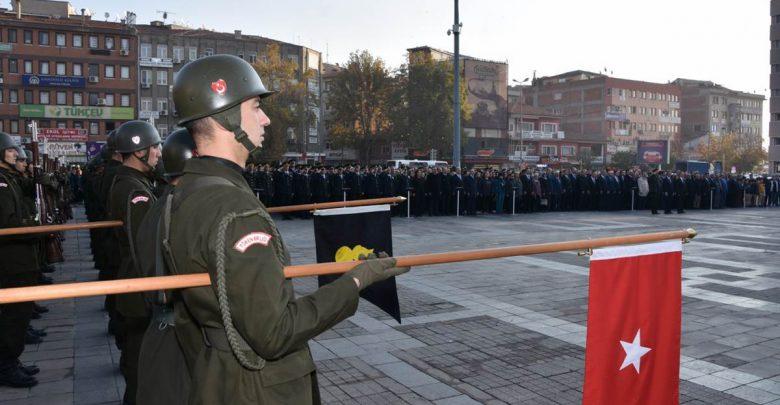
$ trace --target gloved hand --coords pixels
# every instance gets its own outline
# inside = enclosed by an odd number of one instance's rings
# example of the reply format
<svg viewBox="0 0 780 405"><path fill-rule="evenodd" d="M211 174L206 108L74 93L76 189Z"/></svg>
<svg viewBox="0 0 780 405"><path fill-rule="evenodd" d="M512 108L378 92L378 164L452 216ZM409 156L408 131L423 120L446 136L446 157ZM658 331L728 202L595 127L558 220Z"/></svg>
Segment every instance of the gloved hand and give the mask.
<svg viewBox="0 0 780 405"><path fill-rule="evenodd" d="M348 277L352 277L355 281L360 291L372 284L408 272L411 267L396 267L396 259L388 257L387 253L380 252L378 256L372 253L367 256L361 255L358 258L365 261L359 264L345 274Z"/></svg>

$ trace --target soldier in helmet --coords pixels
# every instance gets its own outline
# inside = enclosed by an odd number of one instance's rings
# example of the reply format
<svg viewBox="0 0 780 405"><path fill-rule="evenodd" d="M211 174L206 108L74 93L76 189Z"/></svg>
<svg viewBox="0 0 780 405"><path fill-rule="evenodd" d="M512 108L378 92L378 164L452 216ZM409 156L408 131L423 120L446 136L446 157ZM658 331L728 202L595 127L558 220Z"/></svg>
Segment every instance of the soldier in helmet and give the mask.
<svg viewBox="0 0 780 405"><path fill-rule="evenodd" d="M261 108L262 99L271 95L252 66L241 58L228 55L215 55L190 62L179 72L173 91L175 105L182 119L179 124L187 127L195 140L199 156L188 160L173 196L170 223L171 270L177 274L208 272L216 285L181 290L181 301L173 304L183 306L201 329L190 339L200 339L191 373L193 380L189 403L222 403L239 404L260 403L309 404L319 401L314 363L306 342L354 313L357 307L359 290L375 282L406 272L409 268L395 268L395 259L383 258L360 263L343 277L307 296L296 298L290 280L284 278L283 267L289 264L290 256L272 219L242 177L242 169L249 158L259 152L269 119Z"/></svg>
<svg viewBox="0 0 780 405"><path fill-rule="evenodd" d="M116 151L122 156L122 164L117 170L109 195L109 214L111 219L122 221L124 227L111 229L118 243L121 264L117 275L119 279L135 278L140 276L135 247L136 236L142 219L156 198L153 192L154 185L152 179L154 169L161 155L160 147L161 139L156 129L149 122L136 120L124 123L116 132ZM121 294L115 297L116 314L121 325L119 335L121 346L120 367L126 382L126 390L124 396L124 404L135 404L138 370L137 365L142 339L149 322L149 315L142 293Z"/></svg>
<svg viewBox="0 0 780 405"><path fill-rule="evenodd" d="M180 299L178 291L149 292L145 296L152 313L152 319L145 333L140 353L137 398L138 404L155 404L168 405L176 403L186 403L190 385L189 364L194 363L194 358L186 359L184 353L196 353L201 345L200 330L186 313L179 313L178 319L174 319L174 302ZM160 196L151 207L140 224L136 239L139 268L143 277L163 276L172 274L166 267L165 252L157 249L167 237L165 232L170 204L174 189L183 173L185 162L197 153L194 141L186 129L179 129L169 134L162 146L162 166L166 184ZM189 345L190 350L183 350L182 345ZM197 339L186 340L188 336L197 336Z"/></svg>
<svg viewBox="0 0 780 405"><path fill-rule="evenodd" d="M31 387L37 384L37 380L33 377L40 370L34 366L23 366L18 359L24 349L28 325L34 309L32 302L17 303L0 305L0 386L23 387ZM6 228L36 225L32 217L32 213L24 200L26 196L20 181L20 176L16 169L17 159L19 153L12 138L7 134L0 132L0 228ZM39 273L37 254L38 236L8 236L0 238L0 256L4 259L0 260L0 288L26 287L37 284Z"/></svg>

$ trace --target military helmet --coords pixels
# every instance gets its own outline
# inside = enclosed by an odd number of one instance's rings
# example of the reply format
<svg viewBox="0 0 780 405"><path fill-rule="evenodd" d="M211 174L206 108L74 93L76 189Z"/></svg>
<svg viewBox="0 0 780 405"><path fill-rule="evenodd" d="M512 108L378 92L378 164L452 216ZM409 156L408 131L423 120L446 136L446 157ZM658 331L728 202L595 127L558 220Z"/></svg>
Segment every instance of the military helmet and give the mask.
<svg viewBox="0 0 780 405"><path fill-rule="evenodd" d="M179 176L183 174L184 165L187 160L191 158L196 147L192 137L187 129L180 129L173 132L166 138L162 148L162 159L164 170L164 176L168 178Z"/></svg>
<svg viewBox="0 0 780 405"><path fill-rule="evenodd" d="M253 97L266 97L274 93L266 88L252 65L237 56L220 54L206 57L188 63L178 73L173 88L174 105L181 118L177 124L181 126L189 122L225 111Z"/></svg>
<svg viewBox="0 0 780 405"><path fill-rule="evenodd" d="M106 142L105 147L106 148L108 153L112 153L116 151L116 136L117 130L115 129L108 133Z"/></svg>
<svg viewBox="0 0 780 405"><path fill-rule="evenodd" d="M160 137L155 127L148 122L140 120L134 120L123 123L116 131L115 137L116 139L116 152L123 153L129 153L146 149L161 143Z"/></svg>
<svg viewBox="0 0 780 405"><path fill-rule="evenodd" d="M16 144L11 136L3 132L0 132L0 151L3 151L7 149L16 147Z"/></svg>

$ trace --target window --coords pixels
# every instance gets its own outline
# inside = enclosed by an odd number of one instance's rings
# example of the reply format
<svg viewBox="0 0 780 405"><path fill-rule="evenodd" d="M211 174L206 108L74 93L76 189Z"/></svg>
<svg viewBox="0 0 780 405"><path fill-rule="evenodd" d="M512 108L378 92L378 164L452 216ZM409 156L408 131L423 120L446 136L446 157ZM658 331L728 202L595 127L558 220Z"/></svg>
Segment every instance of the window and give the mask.
<svg viewBox="0 0 780 405"><path fill-rule="evenodd" d="M74 77L75 76L83 76L82 65L83 64L78 63L74 63L72 68Z"/></svg>
<svg viewBox="0 0 780 405"><path fill-rule="evenodd" d="M571 145L562 145L561 148L561 155L564 156L574 156L576 153L576 147Z"/></svg>
<svg viewBox="0 0 780 405"><path fill-rule="evenodd" d="M9 59L9 69L8 67L9 73L18 73L18 63L17 59Z"/></svg>
<svg viewBox="0 0 780 405"><path fill-rule="evenodd" d="M11 120L10 123L10 132L14 134L18 134L19 132L19 124L18 120Z"/></svg>
<svg viewBox="0 0 780 405"><path fill-rule="evenodd" d="M158 44L157 47L157 57L160 58L167 58L167 45L163 44Z"/></svg>
<svg viewBox="0 0 780 405"><path fill-rule="evenodd" d="M67 74L66 71L66 63L64 62L57 62L56 65L56 75L58 75L63 76Z"/></svg>
<svg viewBox="0 0 780 405"><path fill-rule="evenodd" d="M715 104L719 104L719 97L715 96L712 99L712 103Z"/></svg>
<svg viewBox="0 0 780 405"><path fill-rule="evenodd" d="M213 48L206 48L204 52L204 56L211 56L215 53L214 52Z"/></svg>
<svg viewBox="0 0 780 405"><path fill-rule="evenodd" d="M73 104L76 105L83 105L83 93L79 92L74 92L73 95Z"/></svg>
<svg viewBox="0 0 780 405"><path fill-rule="evenodd" d="M56 33L55 36L55 42L56 46L61 47L65 47L66 45L66 34L62 33Z"/></svg>
<svg viewBox="0 0 780 405"><path fill-rule="evenodd" d="M168 100L166 99L158 99L157 102L157 111L169 110L168 109Z"/></svg>
<svg viewBox="0 0 780 405"><path fill-rule="evenodd" d="M50 99L49 97L50 95L48 91L41 91L40 90L39 95L40 104L48 104L50 103Z"/></svg>
<svg viewBox="0 0 780 405"><path fill-rule="evenodd" d="M26 60L24 62L24 73L27 74L32 74L33 72L33 66L32 61Z"/></svg>
<svg viewBox="0 0 780 405"><path fill-rule="evenodd" d="M83 122L81 121L74 121L73 124L73 128L78 129L83 129Z"/></svg>
<svg viewBox="0 0 780 405"><path fill-rule="evenodd" d="M24 93L24 103L27 104L34 104L33 90L25 90Z"/></svg>
<svg viewBox="0 0 780 405"><path fill-rule="evenodd" d="M99 40L97 36L91 36L93 35L89 36L89 48L93 49L97 49L99 45Z"/></svg>
<svg viewBox="0 0 780 405"><path fill-rule="evenodd" d="M167 70L160 70L156 72L157 74L157 82L155 82L159 85L167 85L168 83L168 77Z"/></svg>
<svg viewBox="0 0 780 405"><path fill-rule="evenodd" d="M141 84L144 85L150 85L152 81L152 71L150 70L142 70L141 73Z"/></svg>
<svg viewBox="0 0 780 405"><path fill-rule="evenodd" d="M32 44L33 42L33 38L32 31L28 30L25 30L24 33L24 44Z"/></svg>
<svg viewBox="0 0 780 405"><path fill-rule="evenodd" d="M88 104L91 106L96 106L98 103L99 95L100 94L91 92L92 93L88 93Z"/></svg>
<svg viewBox="0 0 780 405"><path fill-rule="evenodd" d="M115 76L115 66L111 65L105 65L105 77L108 78L114 78Z"/></svg>
<svg viewBox="0 0 780 405"><path fill-rule="evenodd" d="M253 64L257 61L257 53L255 52L251 52L249 55L249 62Z"/></svg>
<svg viewBox="0 0 780 405"><path fill-rule="evenodd" d="M554 93L553 98L553 99L557 101L557 100L561 100L562 98L562 93Z"/></svg>
<svg viewBox="0 0 780 405"><path fill-rule="evenodd" d="M143 111L152 111L152 99L150 98L141 98L140 105L140 110Z"/></svg>
<svg viewBox="0 0 780 405"><path fill-rule="evenodd" d="M168 126L163 124L164 125L157 125L157 129L159 134L162 136L163 136L167 135L168 131Z"/></svg>
<svg viewBox="0 0 780 405"><path fill-rule="evenodd" d="M17 30L15 29L9 29L8 32L8 42L12 43L16 43L18 41L17 34Z"/></svg>
<svg viewBox="0 0 780 405"><path fill-rule="evenodd" d="M91 121L89 124L89 131L90 135L98 135L99 133L99 124L100 123Z"/></svg>
<svg viewBox="0 0 780 405"><path fill-rule="evenodd" d="M89 64L88 67L88 75L91 76L95 76L95 77L99 76L99 65L97 64Z"/></svg>
<svg viewBox="0 0 780 405"><path fill-rule="evenodd" d="M177 61L181 61L184 60L184 48L180 46L174 46L173 49L173 59Z"/></svg>
<svg viewBox="0 0 780 405"><path fill-rule="evenodd" d="M192 61L197 59L197 47L188 47L188 60Z"/></svg>
<svg viewBox="0 0 780 405"><path fill-rule="evenodd" d="M143 58L151 58L151 44L146 43L142 43L140 46L140 57Z"/></svg>
<svg viewBox="0 0 780 405"><path fill-rule="evenodd" d="M108 93L106 94L105 95L105 105L108 106L114 106L115 98L114 94Z"/></svg>
<svg viewBox="0 0 780 405"><path fill-rule="evenodd" d="M522 131L532 131L534 128L533 122L523 122L522 125Z"/></svg>
<svg viewBox="0 0 780 405"><path fill-rule="evenodd" d="M67 93L63 91L58 91L56 94L56 104L59 105L63 105L67 104Z"/></svg>
<svg viewBox="0 0 780 405"><path fill-rule="evenodd" d="M122 94L120 97L120 106L125 107L129 107L130 105L130 95L126 94Z"/></svg>
<svg viewBox="0 0 780 405"><path fill-rule="evenodd" d="M542 132L549 133L556 133L557 131L558 125L553 123L543 123L542 126Z"/></svg>
<svg viewBox="0 0 780 405"><path fill-rule="evenodd" d="M18 104L18 90L14 89L9 89L9 103L12 104Z"/></svg>
<svg viewBox="0 0 780 405"><path fill-rule="evenodd" d="M237 56L242 59L244 59L244 54L242 53L238 53Z"/></svg>
<svg viewBox="0 0 780 405"><path fill-rule="evenodd" d="M123 79L129 79L130 77L130 68L127 66L120 66L120 78Z"/></svg>
<svg viewBox="0 0 780 405"><path fill-rule="evenodd" d="M79 34L74 34L72 37L72 46L78 48L84 47L83 46L83 36Z"/></svg>
<svg viewBox="0 0 780 405"><path fill-rule="evenodd" d="M63 121L57 121L56 124L56 128L64 129L67 128L67 123Z"/></svg>
<svg viewBox="0 0 780 405"><path fill-rule="evenodd" d="M105 48L110 50L114 48L114 38L110 36L106 36L104 39L105 43Z"/></svg>
<svg viewBox="0 0 780 405"><path fill-rule="evenodd" d="M130 42L129 38L121 38L120 41L120 49L124 50L129 51L130 47Z"/></svg>
<svg viewBox="0 0 780 405"><path fill-rule="evenodd" d="M542 155L551 156L556 156L557 154L557 146L553 145L542 145L541 148L541 153Z"/></svg>
<svg viewBox="0 0 780 405"><path fill-rule="evenodd" d="M1 88L0 90L0 104L4 103L3 102L3 92ZM0 123L2 123L2 120L0 120ZM1 129L0 129L1 132L3 130Z"/></svg>

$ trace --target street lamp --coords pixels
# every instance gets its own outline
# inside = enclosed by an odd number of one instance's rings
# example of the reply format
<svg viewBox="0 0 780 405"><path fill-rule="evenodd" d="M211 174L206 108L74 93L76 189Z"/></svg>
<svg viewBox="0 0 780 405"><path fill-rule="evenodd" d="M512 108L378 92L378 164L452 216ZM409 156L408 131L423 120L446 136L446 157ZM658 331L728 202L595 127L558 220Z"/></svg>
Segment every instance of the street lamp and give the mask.
<svg viewBox="0 0 780 405"><path fill-rule="evenodd" d="M529 77L527 77L521 81L515 80L517 79L512 79L512 82L517 83L520 87L520 123L519 121L520 129L520 160L521 166L524 162L524 153L523 147L524 149L523 132L523 109L524 99L523 88L523 84L529 81Z"/></svg>

